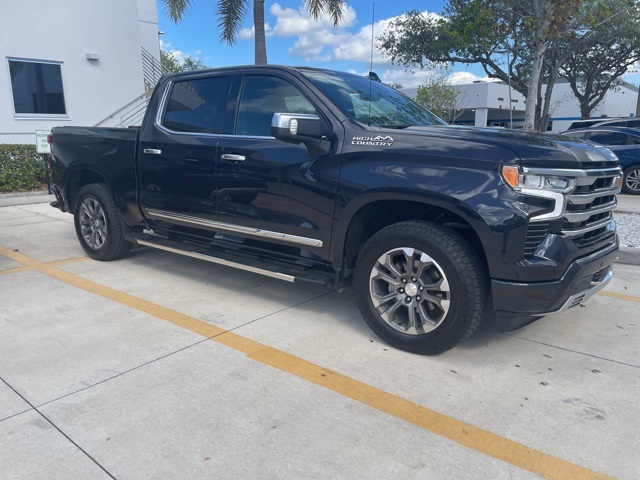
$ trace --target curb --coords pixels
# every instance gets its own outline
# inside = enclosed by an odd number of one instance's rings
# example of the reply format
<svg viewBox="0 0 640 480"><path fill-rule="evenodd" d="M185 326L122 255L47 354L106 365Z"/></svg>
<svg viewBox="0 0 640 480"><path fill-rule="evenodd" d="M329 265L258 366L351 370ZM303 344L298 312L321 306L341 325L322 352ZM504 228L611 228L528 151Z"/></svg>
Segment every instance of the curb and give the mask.
<svg viewBox="0 0 640 480"><path fill-rule="evenodd" d="M48 191L44 190L40 191L19 192L5 193L0 193L0 199L26 197L44 195L49 195Z"/></svg>
<svg viewBox="0 0 640 480"><path fill-rule="evenodd" d="M618 254L618 259L614 262L616 263L630 265L640 265L640 248L620 247Z"/></svg>

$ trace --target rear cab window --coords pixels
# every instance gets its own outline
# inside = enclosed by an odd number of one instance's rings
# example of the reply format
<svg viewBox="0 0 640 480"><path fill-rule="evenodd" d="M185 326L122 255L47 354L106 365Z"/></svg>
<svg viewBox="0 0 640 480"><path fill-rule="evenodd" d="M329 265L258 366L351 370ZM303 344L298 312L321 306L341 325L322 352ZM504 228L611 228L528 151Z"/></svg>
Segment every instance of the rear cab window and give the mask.
<svg viewBox="0 0 640 480"><path fill-rule="evenodd" d="M226 75L177 81L172 84L161 125L170 131L180 132L218 134L222 133L229 89L231 84L231 76Z"/></svg>

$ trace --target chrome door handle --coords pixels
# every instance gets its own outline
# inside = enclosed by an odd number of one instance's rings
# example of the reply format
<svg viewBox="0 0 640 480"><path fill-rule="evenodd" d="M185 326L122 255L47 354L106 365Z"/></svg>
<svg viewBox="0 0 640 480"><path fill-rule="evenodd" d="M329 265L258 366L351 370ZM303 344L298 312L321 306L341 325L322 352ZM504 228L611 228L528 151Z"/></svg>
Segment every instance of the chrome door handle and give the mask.
<svg viewBox="0 0 640 480"><path fill-rule="evenodd" d="M233 154L221 154L221 159L229 161L245 161L245 156L241 155Z"/></svg>
<svg viewBox="0 0 640 480"><path fill-rule="evenodd" d="M159 155L163 152L159 149L145 148L143 151L144 154L155 155Z"/></svg>

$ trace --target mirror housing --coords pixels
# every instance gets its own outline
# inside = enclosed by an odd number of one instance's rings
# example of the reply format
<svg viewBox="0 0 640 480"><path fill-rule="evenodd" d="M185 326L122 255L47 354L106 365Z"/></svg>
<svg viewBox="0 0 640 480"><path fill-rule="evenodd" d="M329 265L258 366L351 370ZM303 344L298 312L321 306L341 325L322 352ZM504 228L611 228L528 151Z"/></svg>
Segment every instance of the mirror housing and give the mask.
<svg viewBox="0 0 640 480"><path fill-rule="evenodd" d="M284 113L275 113L272 120L271 129L271 135L278 139L286 142L299 144L300 143L319 143L324 137L322 130L322 123L319 116L312 114Z"/></svg>

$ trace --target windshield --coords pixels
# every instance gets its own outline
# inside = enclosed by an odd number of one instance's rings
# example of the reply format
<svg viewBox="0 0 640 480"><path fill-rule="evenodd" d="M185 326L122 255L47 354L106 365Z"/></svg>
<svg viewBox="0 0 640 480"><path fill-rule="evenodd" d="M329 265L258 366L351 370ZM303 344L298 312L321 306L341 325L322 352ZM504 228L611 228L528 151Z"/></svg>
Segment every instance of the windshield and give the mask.
<svg viewBox="0 0 640 480"><path fill-rule="evenodd" d="M368 126L396 128L405 128L411 126L446 125L446 123L437 116L399 92L381 83L362 76L323 71L305 70L304 74L348 117Z"/></svg>

